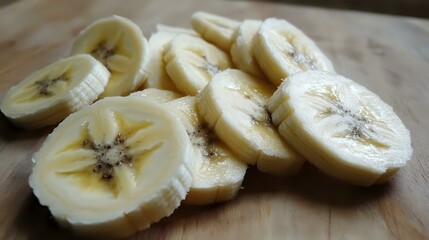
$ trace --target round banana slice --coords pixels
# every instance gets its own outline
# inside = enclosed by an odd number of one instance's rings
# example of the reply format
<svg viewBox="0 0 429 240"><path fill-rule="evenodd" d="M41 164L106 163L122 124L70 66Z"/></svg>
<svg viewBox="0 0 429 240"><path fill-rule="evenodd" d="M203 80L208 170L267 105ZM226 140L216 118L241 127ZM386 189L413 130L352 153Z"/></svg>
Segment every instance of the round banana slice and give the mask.
<svg viewBox="0 0 429 240"><path fill-rule="evenodd" d="M105 91L100 97L127 95L141 86L146 78L143 67L147 62L149 57L147 42L140 29L137 25L130 20L119 16L114 16L95 21L82 31L74 43L71 52L72 55L80 53L85 53L90 54L105 65L107 69L111 72L111 76Z"/></svg>
<svg viewBox="0 0 429 240"><path fill-rule="evenodd" d="M199 34L196 32L194 30L180 27L170 26L162 24L157 24L156 27L157 32L164 32L178 34L183 34L181 33L188 34L194 36L199 37Z"/></svg>
<svg viewBox="0 0 429 240"><path fill-rule="evenodd" d="M256 20L244 20L236 30L234 33L232 38L234 39L230 49L230 52L233 63L241 70L250 74L261 77L265 76L257 63L256 58L253 52L256 36L262 21Z"/></svg>
<svg viewBox="0 0 429 240"><path fill-rule="evenodd" d="M52 214L61 226L70 228L78 233L110 238L125 237L145 228L164 217L169 216L185 197L192 183L192 174L194 170L192 145L182 123L165 107L137 96L111 97L103 99L88 107L69 116L50 134L40 149L33 157L34 165L29 181L31 187L42 205L48 206Z"/></svg>
<svg viewBox="0 0 429 240"><path fill-rule="evenodd" d="M323 171L334 177L354 184L366 186L383 183L410 159L412 152L410 136L409 132L394 112L391 107L384 103L378 96L351 80L336 74L317 71L310 71L295 74L286 79L271 98L269 105L274 124L279 126L280 133L288 142L311 162Z"/></svg>
<svg viewBox="0 0 429 240"><path fill-rule="evenodd" d="M176 115L184 125L192 142L195 156L196 170L191 188L184 203L201 205L227 201L233 199L237 194L241 186L247 168L247 164L241 161L220 141L208 127L198 113L195 97L188 96L171 101L166 104Z"/></svg>
<svg viewBox="0 0 429 240"><path fill-rule="evenodd" d="M322 52L311 39L300 30L285 20L281 20L273 18L268 18L261 25L256 38L255 45L254 54L259 65L270 80L276 85L280 85L284 78L296 72L312 70L321 70L331 72L335 72L331 62Z"/></svg>
<svg viewBox="0 0 429 240"><path fill-rule="evenodd" d="M164 57L167 72L181 93L188 95L195 95L206 86L215 74L225 69L233 67L228 55L218 48L202 39L185 34L181 34L174 38L167 47Z"/></svg>
<svg viewBox="0 0 429 240"><path fill-rule="evenodd" d="M56 124L65 118L70 114L95 101L104 90L110 76L109 71L99 62L89 55L83 54L60 60L40 70L35 72L15 86L11 87L5 96L0 107L5 116L16 126L31 129L44 127L50 125Z"/></svg>
<svg viewBox="0 0 429 240"><path fill-rule="evenodd" d="M215 45L224 51L229 52L233 39L233 34L236 28L238 28L240 24L238 21L221 16L205 12L199 11L193 14L191 19L192 27L207 41Z"/></svg>
<svg viewBox="0 0 429 240"><path fill-rule="evenodd" d="M183 97L181 94L172 91L159 89L155 88L148 88L141 91L134 92L129 95L134 96L140 96L159 103L164 103L169 102L178 98Z"/></svg>
<svg viewBox="0 0 429 240"><path fill-rule="evenodd" d="M272 94L275 90L274 86L255 78L250 75L237 70L230 69L217 74L201 93L198 98L198 108L199 112L207 122L210 129L214 129L217 136L242 160L252 165L256 164L257 168L261 171L276 175L290 175L298 172L304 161L304 159L293 150L280 136L271 121L271 117L267 109L268 101Z"/></svg>
<svg viewBox="0 0 429 240"><path fill-rule="evenodd" d="M178 90L174 83L167 73L164 62L163 57L165 50L166 45L174 39L178 34L169 32L158 32L150 36L148 45L150 54L150 59L145 66L145 71L147 74L147 78L143 85L143 88L155 88L169 90L173 91L178 92Z"/></svg>

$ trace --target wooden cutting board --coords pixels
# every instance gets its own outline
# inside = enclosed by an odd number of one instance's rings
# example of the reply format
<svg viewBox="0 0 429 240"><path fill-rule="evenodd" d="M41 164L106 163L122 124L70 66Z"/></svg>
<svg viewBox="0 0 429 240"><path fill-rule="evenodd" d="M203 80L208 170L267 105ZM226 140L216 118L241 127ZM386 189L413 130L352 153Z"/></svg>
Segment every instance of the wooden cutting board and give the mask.
<svg viewBox="0 0 429 240"><path fill-rule="evenodd" d="M201 1L185 0L172 2L165 0L150 1L132 0L121 1L107 0L76 0L72 1L44 0L22 0L0 9L0 100L10 87L32 72L68 54L73 40L82 29L94 20L115 14L130 18L140 26L148 38L157 23L186 27L190 27L190 15L197 10L204 10L241 20L247 18L262 19L273 16L287 19L312 37L333 62L338 72L351 78L375 92L394 109L411 132L414 152L411 162L386 184L368 188L351 186L326 177L311 165L306 165L298 176L285 179L275 178L258 172L250 168L238 197L233 201L223 204L202 207L182 206L170 217L135 235L133 239L429 239L429 53L429 21L418 19L319 9L278 4L232 1ZM46 208L39 205L27 183L32 164L31 157L53 128L30 131L15 129L0 115L0 239L72 239L70 233L58 228Z"/></svg>

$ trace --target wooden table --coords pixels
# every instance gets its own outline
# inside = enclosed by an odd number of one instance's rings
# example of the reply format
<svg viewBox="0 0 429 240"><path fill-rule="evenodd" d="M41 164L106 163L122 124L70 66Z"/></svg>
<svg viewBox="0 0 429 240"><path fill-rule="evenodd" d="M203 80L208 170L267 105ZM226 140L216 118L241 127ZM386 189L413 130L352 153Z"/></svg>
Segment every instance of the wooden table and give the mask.
<svg viewBox="0 0 429 240"><path fill-rule="evenodd" d="M293 178L281 179L262 174L251 168L247 173L243 188L235 200L224 204L202 207L182 206L170 217L135 235L133 239L429 239L429 25L429 21L409 18L310 8L268 3L246 2L201 1L185 0L174 3L164 0L151 1L131 0L124 1L80 0L69 1L47 0L23 0L0 9L0 99L8 89L32 72L68 54L73 40L82 29L94 20L115 14L130 18L140 26L148 37L158 23L189 27L191 14L197 10L205 10L241 20L247 18L261 19L273 16L287 19L312 37L333 62L338 72L351 78L379 94L382 99L392 106L411 132L414 151L412 159L390 182L381 186L366 188L351 186L326 177L311 165L306 165L300 174ZM53 128L31 131L16 129L1 114L0 119L0 239L62 239L73 238L68 232L58 228L45 207L40 206L32 194L27 182L31 169L31 156L40 146Z"/></svg>

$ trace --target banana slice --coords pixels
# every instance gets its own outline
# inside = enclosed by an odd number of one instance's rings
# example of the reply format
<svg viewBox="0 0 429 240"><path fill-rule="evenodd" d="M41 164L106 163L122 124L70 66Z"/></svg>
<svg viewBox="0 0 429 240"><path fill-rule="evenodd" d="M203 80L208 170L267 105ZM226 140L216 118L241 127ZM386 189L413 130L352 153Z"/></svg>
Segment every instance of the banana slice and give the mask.
<svg viewBox="0 0 429 240"><path fill-rule="evenodd" d="M235 20L209 13L200 11L193 13L191 21L192 27L207 41L215 45L224 51L229 52L233 39L233 34L235 30L240 26L240 22Z"/></svg>
<svg viewBox="0 0 429 240"><path fill-rule="evenodd" d="M172 91L159 89L155 88L148 88L141 91L139 91L131 93L131 96L140 96L159 103L166 103L181 97L184 97L180 94Z"/></svg>
<svg viewBox="0 0 429 240"><path fill-rule="evenodd" d="M150 59L145 66L145 71L147 74L147 78L144 84L143 83L143 88L155 88L169 90L177 92L179 91L169 76L166 71L165 64L163 58L165 50L166 45L174 39L177 35L182 34L186 34L195 36L199 35L194 31L189 29L166 26L167 25L157 24L157 28L158 32L150 36L149 43Z"/></svg>
<svg viewBox="0 0 429 240"><path fill-rule="evenodd" d="M185 34L181 34L174 38L167 47L164 57L167 72L181 93L185 95L195 95L206 86L215 74L225 69L233 67L228 55L213 45L208 43L202 39Z"/></svg>
<svg viewBox="0 0 429 240"><path fill-rule="evenodd" d="M319 70L335 72L331 62L322 52L311 39L300 30L285 20L281 20L273 18L268 18L261 25L256 38L255 45L254 54L259 65L267 76L275 85L279 85L285 77L297 72L312 70Z"/></svg>
<svg viewBox="0 0 429 240"><path fill-rule="evenodd" d="M167 73L164 62L163 57L165 50L166 45L174 39L178 34L169 32L158 32L150 36L149 43L150 59L145 66L145 72L147 72L147 78L144 84L143 83L143 88L155 88L169 90L177 92L179 91L172 80Z"/></svg>
<svg viewBox="0 0 429 240"><path fill-rule="evenodd" d="M280 136L272 124L270 115L267 109L267 104L270 97L275 90L274 86L255 78L250 75L237 70L230 69L217 74L201 93L198 98L198 108L199 112L209 124L209 128L213 129L218 137L241 159L249 164L256 164L259 170L270 173L274 175L290 175L298 172L304 161L304 159L293 150Z"/></svg>
<svg viewBox="0 0 429 240"><path fill-rule="evenodd" d="M166 25L162 24L157 24L156 27L157 32L164 32L178 34L186 34L194 36L199 37L199 34L193 30L191 29L184 28L171 26Z"/></svg>
<svg viewBox="0 0 429 240"><path fill-rule="evenodd" d="M193 145L195 155L194 159L196 163L196 173L194 174L193 183L184 203L200 205L226 201L233 199L237 194L241 186L248 165L241 161L220 141L216 137L211 131L198 114L197 109L196 101L195 97L188 96L171 101L166 104L178 117L184 125Z"/></svg>
<svg viewBox="0 0 429 240"><path fill-rule="evenodd" d="M410 159L412 152L410 136L409 132L391 108L376 95L365 88L346 78L336 74L316 71L296 73L289 77L279 88L271 98L269 105L274 124L279 126L280 133L288 142L311 162L323 171L332 176L354 184L366 186L383 183Z"/></svg>
<svg viewBox="0 0 429 240"><path fill-rule="evenodd" d="M185 197L192 183L192 174L194 170L192 145L182 123L165 107L137 96L105 98L86 108L69 116L49 136L41 148L33 157L34 165L29 182L41 204L48 206L52 214L61 225L79 233L104 237L125 237L145 228L164 217L169 216Z"/></svg>
<svg viewBox="0 0 429 240"><path fill-rule="evenodd" d="M140 29L137 25L128 19L118 16L114 16L95 21L86 28L81 33L74 43L71 54L86 53L90 54L105 65L107 69L111 72L111 77L105 91L99 98L110 96L127 95L141 86L146 78L143 69L148 60L149 56L147 42Z"/></svg>
<svg viewBox="0 0 429 240"><path fill-rule="evenodd" d="M262 21L256 20L244 20L239 26L234 33L232 38L234 39L230 49L230 52L233 63L241 70L250 74L261 77L265 76L257 63L256 58L253 52L256 36Z"/></svg>
<svg viewBox="0 0 429 240"><path fill-rule="evenodd" d="M12 87L6 94L0 107L5 116L16 126L30 129L39 128L58 123L70 114L95 101L104 90L110 76L109 71L99 62L89 55L83 54L60 60L40 70L35 72L18 84Z"/></svg>

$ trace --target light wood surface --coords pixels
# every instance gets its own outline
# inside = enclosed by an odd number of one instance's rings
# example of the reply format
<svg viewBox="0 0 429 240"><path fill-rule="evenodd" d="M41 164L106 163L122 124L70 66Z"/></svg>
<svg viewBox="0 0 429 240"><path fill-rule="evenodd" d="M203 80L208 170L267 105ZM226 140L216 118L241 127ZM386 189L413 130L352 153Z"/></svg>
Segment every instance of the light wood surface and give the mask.
<svg viewBox="0 0 429 240"><path fill-rule="evenodd" d="M224 204L202 207L182 206L170 217L135 235L132 239L429 239L429 25L429 21L407 18L318 9L277 4L250 2L197 1L187 0L171 2L166 0L149 1L133 0L120 1L108 0L77 0L71 1L45 0L23 0L0 9L0 100L9 88L32 72L68 54L73 40L86 25L99 18L116 14L130 18L140 26L148 37L158 23L189 27L191 14L196 10L205 10L241 20L247 18L261 19L273 16L287 19L312 37L333 62L338 72L351 78L375 92L386 102L391 105L411 132L414 151L412 159L390 182L381 186L366 188L351 186L326 177L311 165L306 165L300 174L294 178L284 179L275 178L258 172L252 168L247 173L243 188L235 200ZM28 177L32 167L31 156L41 145L52 128L30 131L15 129L0 115L0 239L73 239L69 232L59 229L49 214L48 209L39 205L28 185Z"/></svg>

